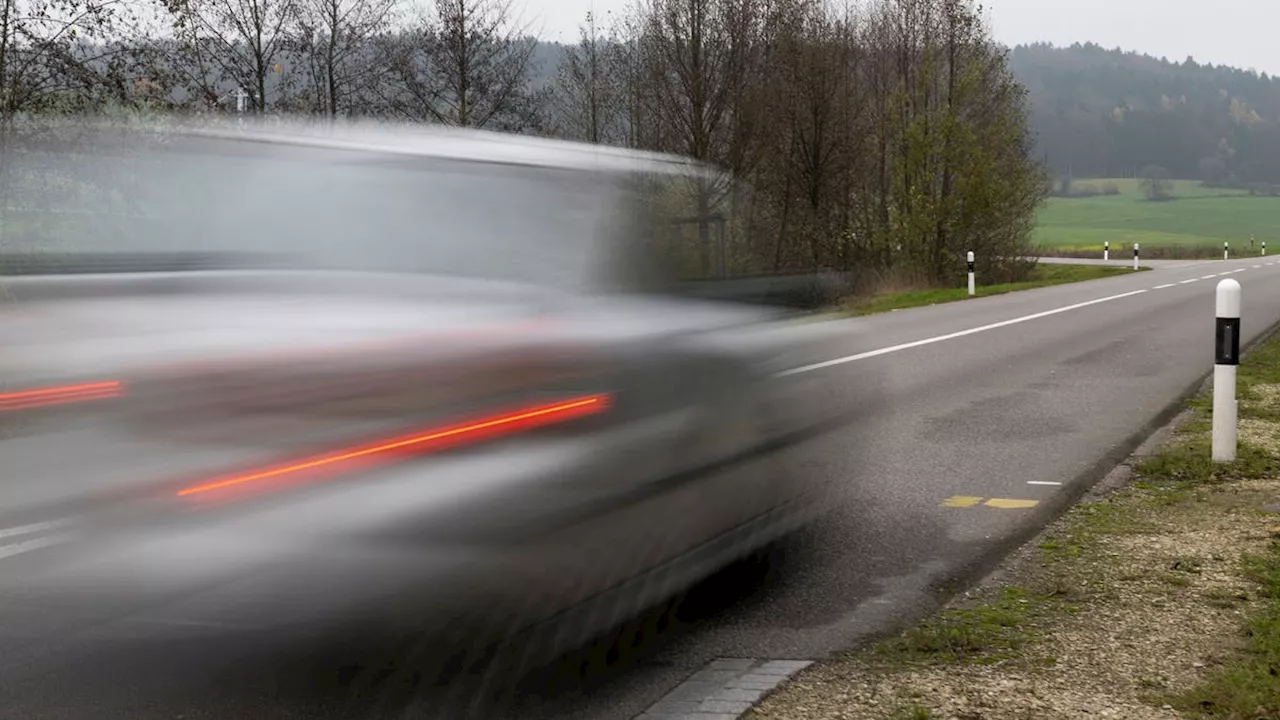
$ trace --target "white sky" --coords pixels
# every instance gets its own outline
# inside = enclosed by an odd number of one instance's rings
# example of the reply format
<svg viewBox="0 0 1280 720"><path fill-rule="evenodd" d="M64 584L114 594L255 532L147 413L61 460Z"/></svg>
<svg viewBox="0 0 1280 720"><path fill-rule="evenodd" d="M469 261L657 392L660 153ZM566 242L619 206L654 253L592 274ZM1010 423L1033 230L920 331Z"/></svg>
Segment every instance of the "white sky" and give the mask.
<svg viewBox="0 0 1280 720"><path fill-rule="evenodd" d="M982 0L997 39L1009 44L1047 41L1059 45L1091 41L1108 48L1121 47L1180 62L1190 55L1200 61L1280 74L1280 3L1275 0ZM543 28L544 39L573 42L586 12L593 8L598 18L604 18L607 11L619 12L628 4L627 0L525 0L525 17Z"/></svg>

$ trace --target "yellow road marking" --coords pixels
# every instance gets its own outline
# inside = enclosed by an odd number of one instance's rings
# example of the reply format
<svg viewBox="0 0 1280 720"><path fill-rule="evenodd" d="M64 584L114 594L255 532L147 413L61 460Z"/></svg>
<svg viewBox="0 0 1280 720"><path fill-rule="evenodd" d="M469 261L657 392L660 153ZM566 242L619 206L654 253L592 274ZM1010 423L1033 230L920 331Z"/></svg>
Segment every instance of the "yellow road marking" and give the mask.
<svg viewBox="0 0 1280 720"><path fill-rule="evenodd" d="M1026 509L1038 505L1039 500L1002 498L986 498L979 496L969 496L957 495L944 499L941 504L943 507L958 508L968 508L980 505L1001 509Z"/></svg>
<svg viewBox="0 0 1280 720"><path fill-rule="evenodd" d="M1003 509L1023 509L1033 507L1038 504L1038 500L993 498L986 501L985 505L991 507Z"/></svg>

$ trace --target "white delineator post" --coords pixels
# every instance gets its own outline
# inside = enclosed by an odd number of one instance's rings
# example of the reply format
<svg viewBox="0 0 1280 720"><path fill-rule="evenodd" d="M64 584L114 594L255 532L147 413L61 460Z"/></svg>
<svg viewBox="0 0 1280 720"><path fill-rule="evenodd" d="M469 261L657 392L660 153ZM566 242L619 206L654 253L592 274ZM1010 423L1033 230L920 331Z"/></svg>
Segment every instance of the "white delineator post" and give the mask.
<svg viewBox="0 0 1280 720"><path fill-rule="evenodd" d="M967 258L968 282L968 292L969 296L975 296L975 278L974 267L975 257L973 251L967 251Z"/></svg>
<svg viewBox="0 0 1280 720"><path fill-rule="evenodd" d="M1139 243L1135 242L1133 248L1133 268L1136 272L1139 268Z"/></svg>
<svg viewBox="0 0 1280 720"><path fill-rule="evenodd" d="M1213 386L1212 428L1212 462L1232 462L1236 459L1237 443L1237 403L1236 399L1237 369L1239 362L1241 295L1241 286L1236 280L1228 278L1218 282L1216 293L1215 359Z"/></svg>
<svg viewBox="0 0 1280 720"><path fill-rule="evenodd" d="M1223 255L1223 259L1228 260L1229 258L1228 241L1224 241L1223 248L1224 246Z"/></svg>
<svg viewBox="0 0 1280 720"><path fill-rule="evenodd" d="M1109 241L1104 241L1104 261L1109 261Z"/></svg>
<svg viewBox="0 0 1280 720"><path fill-rule="evenodd" d="M1261 243L1261 255L1264 256L1266 255L1266 242L1264 239Z"/></svg>

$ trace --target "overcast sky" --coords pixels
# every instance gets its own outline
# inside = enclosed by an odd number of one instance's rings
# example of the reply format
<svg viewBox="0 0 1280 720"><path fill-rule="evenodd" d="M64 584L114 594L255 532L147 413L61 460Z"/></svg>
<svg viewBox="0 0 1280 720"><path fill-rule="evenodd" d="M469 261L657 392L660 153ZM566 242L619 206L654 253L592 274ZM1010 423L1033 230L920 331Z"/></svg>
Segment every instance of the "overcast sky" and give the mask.
<svg viewBox="0 0 1280 720"><path fill-rule="evenodd" d="M997 39L1010 44L1046 41L1060 45L1091 41L1109 48L1117 46L1180 62L1191 54L1198 62L1257 69L1273 74L1280 73L1280 3L1275 0L983 0L984 5ZM594 9L598 17L604 17L607 11L617 12L628 4L626 0L525 0L527 17L544 28L542 35L548 39L572 42L577 38L577 28L588 10Z"/></svg>

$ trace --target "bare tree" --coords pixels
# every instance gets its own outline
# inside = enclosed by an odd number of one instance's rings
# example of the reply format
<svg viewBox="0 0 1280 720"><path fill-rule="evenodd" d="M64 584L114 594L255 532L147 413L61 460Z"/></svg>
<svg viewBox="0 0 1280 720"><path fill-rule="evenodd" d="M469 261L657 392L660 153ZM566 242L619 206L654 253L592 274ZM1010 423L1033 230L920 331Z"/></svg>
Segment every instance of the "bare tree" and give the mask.
<svg viewBox="0 0 1280 720"><path fill-rule="evenodd" d="M123 31L131 25L131 9L119 0L0 0L0 118L7 119L19 112L47 108L53 105L82 104L96 101L124 88L124 69L128 64L129 45Z"/></svg>
<svg viewBox="0 0 1280 720"><path fill-rule="evenodd" d="M283 76L283 68L279 62L290 41L291 25L297 18L297 0L162 0L174 19L174 26L180 41L180 56L175 63L198 91L216 101L223 83L231 83L249 93L250 107L258 114L266 111L269 79L272 74ZM281 91L283 83L274 90Z"/></svg>
<svg viewBox="0 0 1280 720"><path fill-rule="evenodd" d="M786 261L783 251L785 240L792 237L792 251L805 250L806 259L792 258L810 267L832 263L846 220L842 213L847 208L845 179L858 133L849 132L848 98L856 90L849 81L849 48L840 21L819 4L802 5L783 25L775 41L777 48L771 68L769 101L770 131L775 156L771 170L778 176L771 189L782 206L773 266L779 269Z"/></svg>
<svg viewBox="0 0 1280 720"><path fill-rule="evenodd" d="M331 116L342 114L360 114L355 105L364 88L377 80L375 76L383 70L373 51L374 41L394 19L397 0L299 0L299 19L296 34L296 49L305 68L307 84L306 101L312 111Z"/></svg>
<svg viewBox="0 0 1280 720"><path fill-rule="evenodd" d="M594 143L616 144L624 139L621 131L619 99L619 74L612 64L617 55L612 51L613 40L599 33L593 13L588 12L584 24L580 26L579 43L566 49L559 68L554 94L555 108L555 122L560 133L566 137Z"/></svg>
<svg viewBox="0 0 1280 720"><path fill-rule="evenodd" d="M462 127L487 128L519 132L538 128L546 94L531 87L531 77L535 69L534 53L538 44L515 14L510 0L436 0L434 14L422 17L411 29L389 43L388 61L397 82L390 99L393 110L408 119L432 121Z"/></svg>
<svg viewBox="0 0 1280 720"><path fill-rule="evenodd" d="M606 67L610 70L611 84L614 88L623 145L633 148L655 148L665 145L659 138L662 129L650 120L653 113L652 105L645 93L649 73L645 51L643 28L646 22L646 7L642 4L646 0L633 0L634 4L615 17L609 33L611 41L607 47Z"/></svg>
<svg viewBox="0 0 1280 720"><path fill-rule="evenodd" d="M740 132L743 122L750 117L747 104L749 81L759 68L761 32L767 19L766 5L758 0L649 0L641 44L645 65L645 93L651 105L651 120L661 126L663 144L658 149L669 150L733 171L741 171L747 156L741 151L749 137ZM713 216L731 188L723 182L700 177L694 182L692 212L696 219L698 263L703 274L711 273Z"/></svg>

